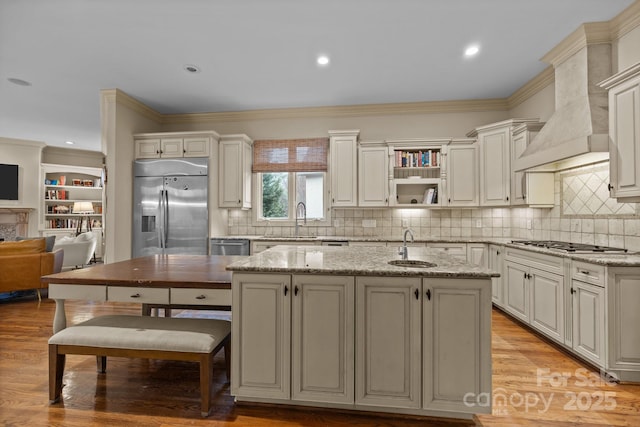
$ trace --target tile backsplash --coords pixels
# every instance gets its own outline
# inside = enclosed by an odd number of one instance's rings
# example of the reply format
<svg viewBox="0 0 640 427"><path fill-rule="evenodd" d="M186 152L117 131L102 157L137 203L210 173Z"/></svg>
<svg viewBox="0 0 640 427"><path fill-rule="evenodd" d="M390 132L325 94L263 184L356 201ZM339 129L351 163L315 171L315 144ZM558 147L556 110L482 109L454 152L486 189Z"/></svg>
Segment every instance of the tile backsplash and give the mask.
<svg viewBox="0 0 640 427"><path fill-rule="evenodd" d="M374 237L386 237L401 238L403 229L407 226L413 229L416 238L441 237L445 238L486 237L503 237L529 239L549 239L621 247L640 252L640 220L636 204L620 204L609 198L606 188L608 181L608 164L601 164L593 166L556 173L554 190L555 202L552 209L516 208L423 209L368 208L332 209L332 227L303 227L303 235ZM257 226L253 224L251 211L230 210L229 215L228 235L294 236L295 230L293 226Z"/></svg>

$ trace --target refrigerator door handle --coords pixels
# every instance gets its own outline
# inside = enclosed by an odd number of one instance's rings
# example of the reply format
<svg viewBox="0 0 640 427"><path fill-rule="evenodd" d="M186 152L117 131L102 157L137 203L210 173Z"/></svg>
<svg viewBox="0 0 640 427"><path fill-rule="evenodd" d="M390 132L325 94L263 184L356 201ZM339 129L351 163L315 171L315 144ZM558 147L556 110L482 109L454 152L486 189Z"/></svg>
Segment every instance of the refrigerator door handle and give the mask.
<svg viewBox="0 0 640 427"><path fill-rule="evenodd" d="M169 209L168 190L163 190L164 192L164 218L163 231L164 237L163 248L167 249L167 245L169 230Z"/></svg>
<svg viewBox="0 0 640 427"><path fill-rule="evenodd" d="M157 229L158 233L158 237L160 249L164 249L165 245L165 241L164 234L165 236L164 225L164 190L160 190L158 203L159 209L159 225Z"/></svg>

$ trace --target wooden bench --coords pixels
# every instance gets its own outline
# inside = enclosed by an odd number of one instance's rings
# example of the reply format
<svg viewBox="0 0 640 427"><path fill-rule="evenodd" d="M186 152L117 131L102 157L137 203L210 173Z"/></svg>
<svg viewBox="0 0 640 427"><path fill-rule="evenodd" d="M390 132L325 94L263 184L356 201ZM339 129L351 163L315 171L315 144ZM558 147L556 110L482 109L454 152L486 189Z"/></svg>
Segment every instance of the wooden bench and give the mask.
<svg viewBox="0 0 640 427"><path fill-rule="evenodd" d="M230 322L225 320L211 319L173 318L121 315L108 315L96 317L84 322L59 331L49 339L49 393L50 403L59 402L66 354L97 355L98 373L106 372L106 356L119 357L190 361L200 362L201 413L203 417L208 416L211 410L213 358L220 349L224 348L227 379L230 375Z"/></svg>

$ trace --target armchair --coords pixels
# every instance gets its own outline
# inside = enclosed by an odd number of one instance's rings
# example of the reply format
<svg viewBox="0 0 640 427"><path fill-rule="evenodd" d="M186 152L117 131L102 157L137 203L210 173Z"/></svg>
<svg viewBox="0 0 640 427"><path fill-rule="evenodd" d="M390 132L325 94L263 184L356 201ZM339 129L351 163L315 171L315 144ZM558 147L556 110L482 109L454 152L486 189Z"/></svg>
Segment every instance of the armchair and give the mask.
<svg viewBox="0 0 640 427"><path fill-rule="evenodd" d="M57 239L54 246L54 250L59 249L64 249L64 258L62 266L63 269L77 268L81 268L89 264L92 257L96 249L97 239L93 232L90 231L80 234L76 237L64 237Z"/></svg>

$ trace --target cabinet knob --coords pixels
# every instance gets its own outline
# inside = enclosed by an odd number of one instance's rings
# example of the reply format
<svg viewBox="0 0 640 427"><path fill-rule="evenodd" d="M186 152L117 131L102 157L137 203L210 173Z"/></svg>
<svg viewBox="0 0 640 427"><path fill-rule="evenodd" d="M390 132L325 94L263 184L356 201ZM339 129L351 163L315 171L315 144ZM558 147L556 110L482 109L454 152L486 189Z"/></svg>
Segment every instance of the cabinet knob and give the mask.
<svg viewBox="0 0 640 427"><path fill-rule="evenodd" d="M294 295L297 296L299 290L298 286L295 286L294 289Z"/></svg>
<svg viewBox="0 0 640 427"><path fill-rule="evenodd" d="M284 289L284 295L286 296L288 292L288 286L285 286Z"/></svg>
<svg viewBox="0 0 640 427"><path fill-rule="evenodd" d="M129 297L134 298L139 298L142 296L138 293L132 295Z"/></svg>
<svg viewBox="0 0 640 427"><path fill-rule="evenodd" d="M608 190L611 191L613 190L613 187L609 182L608 186Z"/></svg>
<svg viewBox="0 0 640 427"><path fill-rule="evenodd" d="M431 293L430 289L427 289L426 294L428 300L432 299L431 298Z"/></svg>
<svg viewBox="0 0 640 427"><path fill-rule="evenodd" d="M509 201L509 196L507 196L506 199L506 201Z"/></svg>
<svg viewBox="0 0 640 427"><path fill-rule="evenodd" d="M197 300L201 300L206 299L206 296L204 295L199 295L195 297Z"/></svg>
<svg viewBox="0 0 640 427"><path fill-rule="evenodd" d="M160 150L156 150L156 154L160 154Z"/></svg>
<svg viewBox="0 0 640 427"><path fill-rule="evenodd" d="M419 298L419 292L417 288L414 293L416 298L417 301Z"/></svg>
<svg viewBox="0 0 640 427"><path fill-rule="evenodd" d="M186 153L187 152L186 149L183 149L183 153Z"/></svg>
<svg viewBox="0 0 640 427"><path fill-rule="evenodd" d="M572 294L576 293L575 289L573 287L570 289L570 293Z"/></svg>

